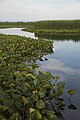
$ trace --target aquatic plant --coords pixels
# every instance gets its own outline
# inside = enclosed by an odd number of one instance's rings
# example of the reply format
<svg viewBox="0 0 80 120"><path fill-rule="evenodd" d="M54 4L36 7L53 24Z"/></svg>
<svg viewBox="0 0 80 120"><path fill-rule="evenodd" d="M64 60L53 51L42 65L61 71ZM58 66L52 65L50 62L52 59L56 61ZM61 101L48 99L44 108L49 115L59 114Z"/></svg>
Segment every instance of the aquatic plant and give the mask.
<svg viewBox="0 0 80 120"><path fill-rule="evenodd" d="M62 94L58 94L58 90L57 92L58 87L60 88L60 86L57 86L52 85L50 81L48 81L52 79L55 80L57 79L56 75L54 78L49 72L37 71L38 66L35 62L36 59L38 59L44 55L52 52L53 45L51 41L45 41L40 39L36 40L30 39L32 38L27 38L19 36L11 35L4 35L0 34L0 119L9 120L18 120L16 119L23 120L31 120L50 119L55 119L55 108L50 107L51 101L53 97L59 96ZM26 60L28 62L25 64ZM51 90L54 92L53 94L51 91ZM55 88L56 86L56 91L55 92Z"/></svg>
<svg viewBox="0 0 80 120"><path fill-rule="evenodd" d="M49 72L45 72L38 69L39 67L36 63L35 61L44 55L49 54L47 53L52 53L53 44L52 41L48 41L40 39L36 40L32 40L34 39L24 37L12 35L6 35L0 34L0 120L55 120L58 116L59 113L59 118L62 117L60 110L64 109L65 106L61 97L64 91L64 83L58 81L59 77L58 76L54 76ZM52 81L54 81L53 83L52 85Z"/></svg>

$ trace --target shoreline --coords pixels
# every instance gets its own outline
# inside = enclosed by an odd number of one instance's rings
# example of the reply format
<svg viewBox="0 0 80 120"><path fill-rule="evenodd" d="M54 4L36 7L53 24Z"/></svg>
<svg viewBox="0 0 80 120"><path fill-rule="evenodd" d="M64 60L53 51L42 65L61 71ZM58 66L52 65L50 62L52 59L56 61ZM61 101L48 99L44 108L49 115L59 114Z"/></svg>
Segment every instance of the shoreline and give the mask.
<svg viewBox="0 0 80 120"><path fill-rule="evenodd" d="M31 29L27 29L23 28L22 31L30 32L34 32L36 34L49 35L80 35L80 30L43 30Z"/></svg>

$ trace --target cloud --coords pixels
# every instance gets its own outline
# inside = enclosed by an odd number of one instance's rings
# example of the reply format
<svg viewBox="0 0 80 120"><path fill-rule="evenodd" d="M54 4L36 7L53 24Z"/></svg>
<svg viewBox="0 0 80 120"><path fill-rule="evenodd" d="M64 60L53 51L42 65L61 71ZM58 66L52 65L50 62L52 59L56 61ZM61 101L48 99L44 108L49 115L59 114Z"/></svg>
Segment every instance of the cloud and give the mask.
<svg viewBox="0 0 80 120"><path fill-rule="evenodd" d="M80 18L80 13L79 15L80 9L80 1L78 0L64 0L66 1L62 0L43 0L45 1L41 0L3 0L2 4L0 4L0 20L13 20L17 21L19 19L23 20L23 21L28 19L29 20L31 21L32 20L50 19L75 19ZM0 1L1 2L2 0Z"/></svg>
<svg viewBox="0 0 80 120"><path fill-rule="evenodd" d="M77 75L75 74L80 75L80 70L72 68L72 67L65 66L64 63L59 60L55 59L51 59L51 60L41 66L42 69L46 68L44 69L48 70L46 69L54 71L59 71L66 74L73 75Z"/></svg>

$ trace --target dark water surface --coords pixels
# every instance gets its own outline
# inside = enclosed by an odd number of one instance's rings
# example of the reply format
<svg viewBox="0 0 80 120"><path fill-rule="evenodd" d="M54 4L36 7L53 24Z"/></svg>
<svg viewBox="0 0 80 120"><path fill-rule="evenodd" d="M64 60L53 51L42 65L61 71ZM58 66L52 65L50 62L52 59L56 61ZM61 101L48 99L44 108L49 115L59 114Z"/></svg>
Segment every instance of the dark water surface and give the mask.
<svg viewBox="0 0 80 120"><path fill-rule="evenodd" d="M80 120L80 43L78 39L77 41L70 38L70 40L64 39L66 40L56 40L55 38L54 42L53 47L54 45L54 52L55 53L51 54L46 55L46 56L48 59L47 61L43 60L45 61L40 61L38 60L37 62L41 68L42 69L46 71L50 71L53 74L58 75L60 76L60 80L65 82L65 94L63 96L65 105L66 105L64 110L62 111L61 112L63 116L64 120ZM21 29L19 28L12 28L8 29L0 29L0 33L9 34L17 34L23 36L35 38L34 33L32 33L21 31ZM77 93L76 94L72 96L71 100L71 104L68 99L69 97L68 93L67 95L67 90L69 90L70 89L77 89ZM45 59L45 57L44 55L43 59Z"/></svg>

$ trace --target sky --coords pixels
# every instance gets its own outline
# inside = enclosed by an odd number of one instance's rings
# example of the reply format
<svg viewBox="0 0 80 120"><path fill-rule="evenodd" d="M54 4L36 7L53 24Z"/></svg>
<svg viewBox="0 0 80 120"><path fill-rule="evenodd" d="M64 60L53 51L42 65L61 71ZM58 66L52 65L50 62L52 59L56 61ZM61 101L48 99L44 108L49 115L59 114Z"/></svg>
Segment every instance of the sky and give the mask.
<svg viewBox="0 0 80 120"><path fill-rule="evenodd" d="M73 19L80 19L80 0L0 0L0 21L30 21L47 20L56 20Z"/></svg>

